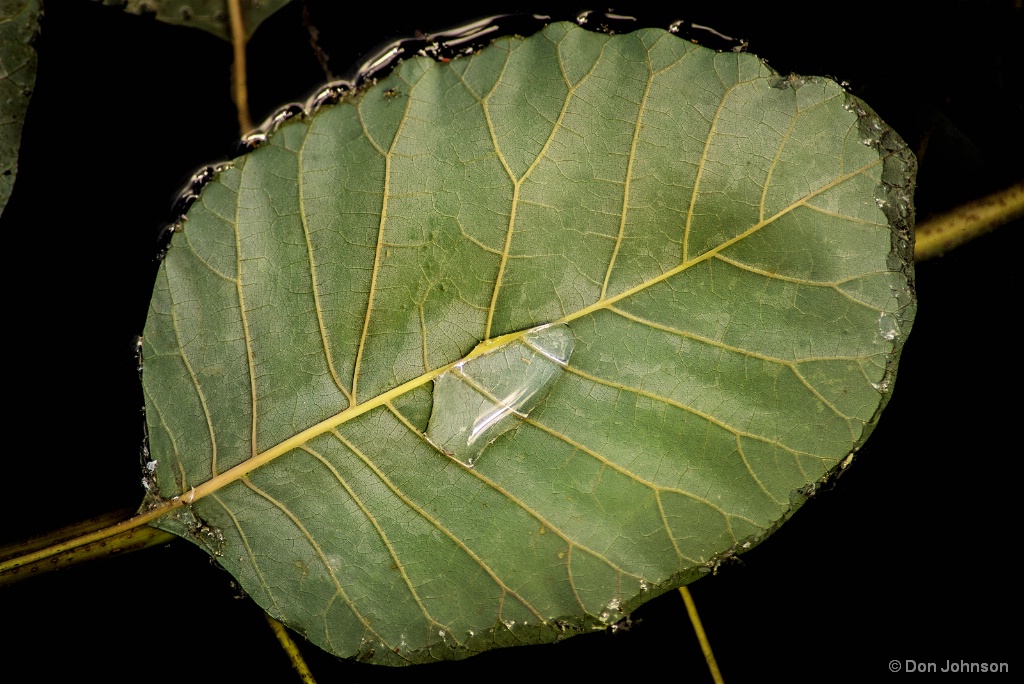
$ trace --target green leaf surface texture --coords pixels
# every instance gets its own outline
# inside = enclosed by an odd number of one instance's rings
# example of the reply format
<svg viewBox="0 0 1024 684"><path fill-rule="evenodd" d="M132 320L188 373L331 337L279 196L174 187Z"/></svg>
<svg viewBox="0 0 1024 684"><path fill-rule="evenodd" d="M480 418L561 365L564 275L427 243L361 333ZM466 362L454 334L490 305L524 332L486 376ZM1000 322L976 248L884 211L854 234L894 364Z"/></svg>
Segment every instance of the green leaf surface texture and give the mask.
<svg viewBox="0 0 1024 684"><path fill-rule="evenodd" d="M263 608L329 652L391 665L462 657L497 646L542 642L614 624L646 599L700 577L767 536L866 439L888 396L914 310L910 236L914 160L897 135L829 78L780 77L753 55L710 51L657 29L612 36L554 23L530 38L504 37L476 54L441 63L422 57L406 61L378 84L280 127L265 144L218 173L192 208L158 275L144 338L146 413L160 497L195 499L159 524L207 546Z"/></svg>
<svg viewBox="0 0 1024 684"><path fill-rule="evenodd" d="M37 63L37 56L32 44L38 30L38 24L41 8L38 0L0 0L0 213L4 208L11 195L17 172L19 147L24 119L35 82Z"/></svg>
<svg viewBox="0 0 1024 684"><path fill-rule="evenodd" d="M232 40L226 0L97 0L104 4L121 7L127 12L138 15L150 15L161 21L177 25L194 27L206 31L226 40ZM246 40L250 38L263 21L291 0L241 0L240 4Z"/></svg>

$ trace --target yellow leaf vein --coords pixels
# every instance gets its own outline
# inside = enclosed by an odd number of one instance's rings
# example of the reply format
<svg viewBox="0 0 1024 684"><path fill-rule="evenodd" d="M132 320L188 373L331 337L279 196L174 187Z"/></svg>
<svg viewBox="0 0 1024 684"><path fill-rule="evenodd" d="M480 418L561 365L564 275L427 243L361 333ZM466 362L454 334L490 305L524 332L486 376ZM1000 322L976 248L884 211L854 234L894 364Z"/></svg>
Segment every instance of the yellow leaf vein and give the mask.
<svg viewBox="0 0 1024 684"><path fill-rule="evenodd" d="M222 500L217 494L213 494L212 498L224 511L231 519L234 527L240 538L260 583L273 607L280 615L281 611L275 596L266 580L263 572L259 565L257 558L249 542L248 537L245 533L243 527L235 514Z"/></svg>
<svg viewBox="0 0 1024 684"><path fill-rule="evenodd" d="M182 339L177 314L177 305L172 302L171 311L172 326L179 353L201 405L209 436L211 452L211 476L217 476L217 441L208 404L200 383L185 351L185 345Z"/></svg>
<svg viewBox="0 0 1024 684"><path fill-rule="evenodd" d="M440 622L432 616L420 597L408 575L405 567L387 535L369 509L352 489L331 462L307 445L303 445L301 449L312 456L331 472L333 476L360 510L366 519L374 528L395 564L410 594L428 622L435 626L441 627L450 633L451 627ZM348 443L335 432L335 436L351 450L355 451Z"/></svg>
<svg viewBox="0 0 1024 684"><path fill-rule="evenodd" d="M286 506L268 493L255 485L247 478L243 478L242 482L251 490L270 503L284 514L301 533L305 537L323 565L335 588L335 596L342 599L354 615L363 625L366 630L371 633L383 644L389 649L391 648L380 634L373 629L367 619L363 616L354 603L347 595L323 550L296 515ZM324 613L326 626L327 609Z"/></svg>
<svg viewBox="0 0 1024 684"><path fill-rule="evenodd" d="M337 431L333 429L332 434L374 472L381 481L404 503L447 537L478 565L502 590L504 594L511 595L538 618L544 620L543 616L525 599L507 585L487 563L462 540L437 519L417 504L391 481L376 465L373 461L354 445L346 439ZM387 408L405 427L425 441L422 434L398 411L389 403Z"/></svg>
<svg viewBox="0 0 1024 684"><path fill-rule="evenodd" d="M303 161L306 144L310 138L308 134L304 139L297 158L297 175L296 182L298 190L299 215L307 252L314 305L321 341L329 372L335 384L351 405L353 401L353 396L342 382L336 369L324 319L317 276L317 270L312 241L308 225L303 177L304 166Z"/></svg>
<svg viewBox="0 0 1024 684"><path fill-rule="evenodd" d="M634 577L640 578L628 572L593 550L572 539L555 525L521 499L510 492L495 481L485 476L476 469L465 469L468 473L502 495L540 523L550 529L558 536L569 544L577 547L601 559L616 571ZM425 435L408 422L400 413L392 409L396 416L424 443L428 445L435 452L440 453L437 447L429 442Z"/></svg>

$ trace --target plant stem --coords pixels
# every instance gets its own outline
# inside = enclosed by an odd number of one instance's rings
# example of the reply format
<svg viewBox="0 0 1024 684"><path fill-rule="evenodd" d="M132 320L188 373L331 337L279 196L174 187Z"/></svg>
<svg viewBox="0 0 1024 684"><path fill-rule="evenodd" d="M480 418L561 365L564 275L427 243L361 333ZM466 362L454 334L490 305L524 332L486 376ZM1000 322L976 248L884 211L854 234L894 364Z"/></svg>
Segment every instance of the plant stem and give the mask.
<svg viewBox="0 0 1024 684"><path fill-rule="evenodd" d="M307 684L315 684L315 678L305 662L303 657L297 645L288 632L284 625L265 612L264 615L274 634L280 643L283 649L288 656L301 681Z"/></svg>
<svg viewBox="0 0 1024 684"><path fill-rule="evenodd" d="M227 0L233 49L233 97L237 110L240 131L243 136L253 129L248 105L246 56L245 51L246 41L243 18L240 4L240 0Z"/></svg>
<svg viewBox="0 0 1024 684"><path fill-rule="evenodd" d="M960 206L946 213L937 215L919 224L915 232L915 258L920 261L932 258L982 235L1002 224L1010 221L1024 213L1024 181L1020 181L1006 189Z"/></svg>
<svg viewBox="0 0 1024 684"><path fill-rule="evenodd" d="M685 603L688 614L699 642L713 680L717 684L725 684L713 653L708 639L704 630L694 601L686 586L678 588Z"/></svg>
<svg viewBox="0 0 1024 684"><path fill-rule="evenodd" d="M174 539L175 535L147 526L124 529L113 535L102 534L107 530L122 525L131 514L131 510L118 510L25 541L0 548L0 586L11 584L19 580L91 560L118 555L166 543ZM63 551L56 553L47 553L53 547L62 547ZM93 540L83 543L77 542L85 537Z"/></svg>
<svg viewBox="0 0 1024 684"><path fill-rule="evenodd" d="M0 555L0 587L40 572L43 566L65 567L86 560L165 543L174 537L157 529L148 527L148 523L176 509L191 503L187 498L174 497L147 511L113 524L108 524L117 514L109 514L98 519L100 527L87 521L21 544L6 547ZM83 533L83 527L89 531ZM67 537L69 531L73 536Z"/></svg>

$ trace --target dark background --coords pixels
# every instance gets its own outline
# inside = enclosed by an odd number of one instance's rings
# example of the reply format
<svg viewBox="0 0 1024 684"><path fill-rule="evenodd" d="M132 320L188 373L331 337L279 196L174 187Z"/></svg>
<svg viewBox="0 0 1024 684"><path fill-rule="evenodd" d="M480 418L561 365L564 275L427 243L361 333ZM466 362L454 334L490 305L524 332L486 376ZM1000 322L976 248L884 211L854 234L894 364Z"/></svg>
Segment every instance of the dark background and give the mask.
<svg viewBox="0 0 1024 684"><path fill-rule="evenodd" d="M918 268L919 313L904 353L893 401L851 469L766 542L720 573L691 586L727 682L776 672L794 680L886 678L889 661L1006 661L1019 672L1017 617L1020 572L1011 570L1010 551L1018 545L1020 362L1011 324L1020 312L1020 222ZM179 187L196 167L229 154L239 134L229 94L230 46L197 30L170 26L81 0L49 0L39 41L39 77L25 128L18 181L2 221L7 347L21 362L8 370L8 448L4 449L1 543L140 502L141 397L130 344L143 327L153 275L156 237ZM753 10L719 2L713 7L682 5L672 17L625 4L614 8L656 27L682 17L742 38L778 71L833 75L875 108L921 157L917 204L920 217L1005 186L1024 175L1022 10L1012 2L935 2L923 10L891 2L794 5L767 3ZM41 681L76 680L90 672L112 681L216 680L296 681L254 603L236 598L228 576L188 543L175 544L33 579L0 591L4 669L22 660ZM639 609L630 632L592 634L555 645L496 651L457 663L390 669L338 661L307 645L304 650L319 681L450 678L655 675L701 682L709 678L679 596L673 591ZM342 12L339 2L307 3L333 70L340 75L386 40L446 28L476 18L440 3L412 12L381 2ZM263 24L250 43L250 93L254 119L307 94L326 78L309 48L298 0ZM579 6L495 3L483 13L525 10L572 18Z"/></svg>

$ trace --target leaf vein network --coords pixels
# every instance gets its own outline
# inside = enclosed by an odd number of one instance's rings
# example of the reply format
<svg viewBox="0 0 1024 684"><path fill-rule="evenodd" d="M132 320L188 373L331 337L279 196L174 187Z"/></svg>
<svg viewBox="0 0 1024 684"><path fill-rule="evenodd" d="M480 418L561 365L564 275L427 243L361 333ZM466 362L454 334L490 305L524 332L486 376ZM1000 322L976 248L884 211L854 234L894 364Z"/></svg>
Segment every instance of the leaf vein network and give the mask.
<svg viewBox="0 0 1024 684"><path fill-rule="evenodd" d="M533 161L520 178L516 178L501 150L495 131L493 122L488 104L488 100L493 93L494 89L480 100L486 123L493 147L513 186L513 194L506 236L496 276L485 326L484 339L490 339L494 313L497 306L497 302L508 260L516 221L521 186L523 181L528 178L546 154L556 134L562 127L562 123L576 89L592 75L604 53L604 45L588 71L576 85L569 85L563 102L558 115L544 144ZM465 83L463 75L459 73L459 78Z"/></svg>
<svg viewBox="0 0 1024 684"><path fill-rule="evenodd" d="M401 559L392 544L388 536L367 506L353 490L330 461L321 454L307 445L299 447L321 463L332 475L363 514L366 519L374 528L395 564L411 596L426 619L431 624L443 628L447 631L451 631L450 626L444 624L435 619L424 604L412 582ZM351 445L342 440L338 434L334 435L351 449Z"/></svg>
<svg viewBox="0 0 1024 684"><path fill-rule="evenodd" d="M694 415L735 435L757 440L776 446L793 454L802 454L818 458L817 455L795 449L779 441L765 436L747 432L734 427L723 421L684 403L643 390L594 376L579 369L568 365L565 371L597 384L632 393L668 405L678 408Z"/></svg>
<svg viewBox="0 0 1024 684"><path fill-rule="evenodd" d="M845 356L839 355L804 357L800 357L788 360L737 347L699 335L654 322L624 311L614 306L607 306L606 310L627 319L648 327L727 351L792 368L797 364L812 361L832 361L836 360L857 361L863 357L857 356Z"/></svg>
<svg viewBox="0 0 1024 684"><path fill-rule="evenodd" d="M371 469L387 488L407 506L448 538L481 568L504 593L513 597L522 605L542 621L544 617L526 600L504 582L493 569L462 540L437 519L417 504L388 478L371 459L336 430L332 430L332 434L348 449L360 459L367 467ZM387 408L407 429L436 451L436 447L425 440L423 434L408 422L406 418L389 403Z"/></svg>
<svg viewBox="0 0 1024 684"><path fill-rule="evenodd" d="M363 616L354 603L348 596L337 577L323 550L296 515L286 506L268 493L255 485L246 477L241 480L247 487L283 513L308 541L311 547L317 555L335 588L335 597L340 597L367 631L373 634L383 644L391 648L379 633L374 630L367 619ZM325 608L324 617L326 627L327 623Z"/></svg>
<svg viewBox="0 0 1024 684"><path fill-rule="evenodd" d="M591 457L630 479L656 492L665 492L677 494L691 499L708 507L720 515L728 522L730 517L736 517L746 521L756 526L756 523L748 518L730 513L705 498L686 490L658 485L641 477L612 461L606 458L596 451L561 433L528 417L520 419L526 423L541 430Z"/></svg>
<svg viewBox="0 0 1024 684"><path fill-rule="evenodd" d="M639 577L626 571L603 556L582 544L572 539L546 518L513 494L496 482L481 474L476 468L464 470L513 503L526 513L551 530L567 543L600 558L616 571L632 577ZM428 441L425 435L409 423L399 412L395 412L396 416L420 439L436 452L440 453L439 449Z"/></svg>
<svg viewBox="0 0 1024 684"><path fill-rule="evenodd" d="M200 263L212 273L218 277L231 284L238 285L239 281L238 279L227 275L208 262L195 247L192 243L188 231L182 231L185 240L188 244L189 251Z"/></svg>
<svg viewBox="0 0 1024 684"><path fill-rule="evenodd" d="M608 286L623 239L629 205L633 165L636 159L637 144L642 130L647 101L654 78L654 73L649 73L638 108L628 155L626 174L623 190L623 195L618 229L613 248L602 284L599 297L602 299L606 298ZM648 51L647 56L648 71L652 68Z"/></svg>
<svg viewBox="0 0 1024 684"><path fill-rule="evenodd" d="M405 112L398 126L390 147L386 153L378 146L378 150L384 156L384 182L381 195L382 199L381 210L373 264L370 280L370 288L367 298L366 310L357 348L356 357L353 366L353 378L351 384L351 395L353 404L357 404L359 400L357 390L359 375L367 341L370 323L374 308L374 302L381 260L381 255L384 244L384 233L388 216L389 191L392 171L391 166L393 152L408 119L407 115L413 99L411 92L405 99ZM365 123L362 118L361 109L357 108L365 131Z"/></svg>
<svg viewBox="0 0 1024 684"><path fill-rule="evenodd" d="M242 244L238 219L241 209L241 201L242 193L239 189L235 197L235 215L232 225L235 238L236 272L237 276L236 289L239 307L239 313L242 324L251 399L251 423L250 448L253 456L258 452L257 433L257 397L255 363L244 296L244 290ZM244 177L246 167L243 167L242 173Z"/></svg>
<svg viewBox="0 0 1024 684"><path fill-rule="evenodd" d="M211 497L224 511L231 518L232 523L241 539L247 555L257 575L260 585L264 590L267 595L268 599L279 614L281 613L276 597L269 585L253 551L242 525L235 514L223 501L215 492ZM242 560L240 556L239 561Z"/></svg>
<svg viewBox="0 0 1024 684"><path fill-rule="evenodd" d="M320 338L329 372L336 386L351 406L353 402L353 396L342 381L335 367L333 356L326 326L324 321L323 308L321 303L320 288L318 283L316 262L307 218L306 203L303 180L304 168L303 160L307 142L311 139L307 135L298 153L296 182L298 190L299 216L306 248L309 265L311 287Z"/></svg>
<svg viewBox="0 0 1024 684"><path fill-rule="evenodd" d="M182 338L177 313L177 306L172 300L171 313L172 326L180 357L187 372L203 411L204 419L207 426L211 451L211 476L217 476L217 441L213 425L210 409L198 378L190 362Z"/></svg>
<svg viewBox="0 0 1024 684"><path fill-rule="evenodd" d="M148 405L150 411L154 411L157 415L161 426L171 442L172 450L179 473L180 477L178 495L184 494L190 488L178 445L177 440L166 421L163 411L145 386L143 386L144 394L149 400Z"/></svg>

